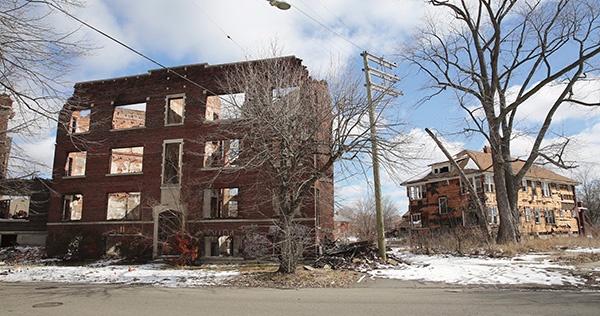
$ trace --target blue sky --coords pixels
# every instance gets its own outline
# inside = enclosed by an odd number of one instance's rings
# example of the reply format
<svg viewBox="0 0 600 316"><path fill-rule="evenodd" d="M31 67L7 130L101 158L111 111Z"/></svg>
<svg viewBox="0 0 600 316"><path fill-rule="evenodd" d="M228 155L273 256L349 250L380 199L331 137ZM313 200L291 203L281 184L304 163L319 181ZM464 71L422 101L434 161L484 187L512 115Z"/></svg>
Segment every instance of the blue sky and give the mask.
<svg viewBox="0 0 600 316"><path fill-rule="evenodd" d="M353 66L359 71L362 67L361 52L365 50L394 61L396 50L422 20L425 8L423 0L378 0L374 1L354 0L290 0L291 10L282 11L270 6L266 0L229 0L225 1L187 0L162 1L158 0L86 0L86 7L71 12L79 18L166 66L201 63L218 64L263 57L265 49L276 40L284 55L294 55L304 60L311 74L317 76L327 70L332 60ZM479 150L486 144L479 138L466 139L463 135L453 133L462 130L465 114L447 97L439 97L419 106L421 78L407 71L406 65L399 63L395 72L402 80L396 87L405 94L397 100L399 115L409 123L407 131L419 142L423 143L422 157L410 171L403 172L400 181L406 180L427 170L427 164L445 159L422 130L426 127L438 129L448 135L446 140L453 153L465 148ZM68 76L73 83L143 73L159 67L86 27L82 27L78 33L98 48L77 62L77 69ZM600 113L598 109L565 108L556 115L555 129L574 137L582 150L573 150L573 156L587 166L598 166L600 154ZM33 143L24 143L20 145L39 160L51 166L54 140L52 125L44 137ZM336 189L338 201L346 201L369 194L371 188L363 178L339 184ZM400 187L384 172L384 194L396 199L404 213L407 203L404 188ZM538 116L546 98L542 95L529 103L521 118L525 125L539 123L542 118ZM53 25L60 28L80 27L77 22L58 12L50 17ZM525 153L532 140L524 137L515 141L514 154ZM600 89L599 82L593 82L588 86L581 86L582 92L596 94Z"/></svg>

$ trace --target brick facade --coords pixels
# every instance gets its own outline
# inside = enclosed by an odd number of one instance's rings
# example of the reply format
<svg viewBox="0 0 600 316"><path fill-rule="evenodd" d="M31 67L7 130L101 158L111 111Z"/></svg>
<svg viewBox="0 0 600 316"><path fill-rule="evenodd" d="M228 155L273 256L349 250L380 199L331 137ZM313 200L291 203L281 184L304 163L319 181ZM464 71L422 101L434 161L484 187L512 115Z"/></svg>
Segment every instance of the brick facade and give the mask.
<svg viewBox="0 0 600 316"><path fill-rule="evenodd" d="M462 182L457 171L456 172L448 161L431 165L431 172L423 178L405 182L409 199L409 211L405 216L411 229L421 232L459 227L476 227L478 216L470 204L471 196ZM583 229L583 221L576 202L575 187L578 182L537 166L532 166L525 176L518 197L518 207L521 233L534 235L559 233L570 234L580 234ZM496 203L491 162L491 153L485 148L484 152L464 151L458 154L455 158L478 193L478 198L482 200L487 208L487 223L493 229L499 225L499 216ZM517 160L515 164L516 171L522 163Z"/></svg>
<svg viewBox="0 0 600 316"><path fill-rule="evenodd" d="M244 256L244 230L251 226L268 237L277 215L274 209L269 179L260 168L237 168L232 162L234 140L243 130L236 130L233 120L219 120L219 109L214 97L221 94L219 81L227 69L251 62L219 65L198 64L150 71L146 74L76 84L74 95L62 111L57 133L53 173L53 189L57 194L51 199L48 228L50 234L73 228L88 229L104 237L110 248L110 239L115 236L141 233L154 238L156 255L162 253L159 244L168 225L183 226L202 239L201 256ZM320 237L331 234L333 227L333 182L318 180L311 195L306 197L299 221L316 230L315 245ZM85 165L84 174L68 172L70 162L75 166ZM220 139L207 143L205 135L221 135ZM206 161L210 158L211 163L222 158L221 164L215 167ZM284 57L300 65L300 60L294 57ZM70 160L70 156L85 162Z"/></svg>

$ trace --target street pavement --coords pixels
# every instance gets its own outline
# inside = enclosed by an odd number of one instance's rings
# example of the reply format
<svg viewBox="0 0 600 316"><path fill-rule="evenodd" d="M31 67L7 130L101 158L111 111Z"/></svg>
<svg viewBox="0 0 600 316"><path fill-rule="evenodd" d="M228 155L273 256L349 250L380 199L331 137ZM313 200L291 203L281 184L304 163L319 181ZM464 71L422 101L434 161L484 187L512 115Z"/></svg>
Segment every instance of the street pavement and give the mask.
<svg viewBox="0 0 600 316"><path fill-rule="evenodd" d="M196 288L170 288L146 286L39 283L0 283L0 315L6 316L11 315L119 315L138 316L161 315L370 315L578 315L600 315L600 292L591 292L458 287L383 279L368 279L355 287L338 289L284 289L210 287Z"/></svg>

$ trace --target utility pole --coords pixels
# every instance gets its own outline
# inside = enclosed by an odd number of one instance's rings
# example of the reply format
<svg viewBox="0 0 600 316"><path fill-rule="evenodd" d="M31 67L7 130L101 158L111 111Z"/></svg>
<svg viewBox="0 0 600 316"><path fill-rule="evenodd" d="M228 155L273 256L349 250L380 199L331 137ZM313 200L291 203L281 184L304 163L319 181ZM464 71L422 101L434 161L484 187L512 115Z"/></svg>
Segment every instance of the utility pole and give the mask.
<svg viewBox="0 0 600 316"><path fill-rule="evenodd" d="M386 249L382 200L380 177L380 172L377 140L376 121L376 106L373 101L373 95L372 90L395 97L401 95L402 93L391 88L399 79L397 76L386 73L385 69L392 69L396 67L395 63L390 62L382 58L365 51L361 55L364 61L364 69L366 80L367 98L369 109L369 113L372 161L374 184L375 205L376 211L378 240L379 256L386 261ZM383 80L383 85L371 82L371 75ZM381 70L370 67L370 62L379 65Z"/></svg>

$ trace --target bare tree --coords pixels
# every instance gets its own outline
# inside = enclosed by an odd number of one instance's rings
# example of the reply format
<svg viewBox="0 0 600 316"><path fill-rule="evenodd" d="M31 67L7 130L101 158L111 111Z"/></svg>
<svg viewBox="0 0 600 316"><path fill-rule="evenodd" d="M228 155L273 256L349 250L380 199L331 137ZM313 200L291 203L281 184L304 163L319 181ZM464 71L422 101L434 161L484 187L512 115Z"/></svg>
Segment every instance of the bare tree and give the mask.
<svg viewBox="0 0 600 316"><path fill-rule="evenodd" d="M585 218L588 224L594 226L600 225L600 179L594 179L591 175L590 168L579 171L576 177L582 183L577 189L577 196L579 201L582 202L587 211L585 211Z"/></svg>
<svg viewBox="0 0 600 316"><path fill-rule="evenodd" d="M377 241L377 233L375 207L375 202L372 196L355 201L352 205L341 208L339 213L350 221L350 227L353 234L355 236L360 240ZM395 228L401 218L400 217L399 208L397 204L387 196L384 196L382 201L385 230L390 231Z"/></svg>
<svg viewBox="0 0 600 316"><path fill-rule="evenodd" d="M24 139L35 137L42 130L47 130L46 122L56 122L58 112L64 103L67 91L71 89L65 75L72 69L76 58L89 51L90 47L76 36L77 28L68 30L58 28L51 25L50 18L60 10L67 10L83 5L79 0L54 0L42 1L20 0L4 0L0 4L0 94L14 101L12 109L15 114L8 131L10 133L17 133ZM28 157L21 152L14 150L11 155L18 168L35 169ZM20 174L31 175L31 170L19 170Z"/></svg>
<svg viewBox="0 0 600 316"><path fill-rule="evenodd" d="M238 131L238 135L243 135L239 141L241 149L237 166L249 171L259 169L266 177L257 180L257 184L269 189L273 197L273 207L279 216L276 226L278 231L275 246L280 264L279 271L285 273L294 272L298 261L303 255L308 231L297 221L308 198L319 199L313 195L319 187L332 189L334 163L343 159L352 160L362 153L368 152L370 127L368 121L368 109L364 87L358 76L345 72L327 78L327 82L313 79L298 58L287 57L262 60L244 64L226 73L222 86L223 92L232 94L243 92L246 97L242 100L232 98L227 106L233 109L235 119L228 126L229 131ZM381 138L381 142L385 148L397 148L405 138L385 139ZM378 124L383 122L383 116L379 116ZM399 160L399 156L391 155ZM270 196L263 199L270 200Z"/></svg>
<svg viewBox="0 0 600 316"><path fill-rule="evenodd" d="M399 54L431 79L429 87L434 89L433 95L442 94L447 89L455 94L458 105L467 113L468 120L464 131L480 133L491 146L496 194L500 218L497 242L502 243L520 241L517 195L522 178L534 162L541 160L565 168L571 165L563 159L566 142L545 147L543 143L549 133L553 116L560 107L566 104L579 104L585 106L596 106L599 102L574 93L577 83L587 80L596 80L599 73L596 62L600 49L599 34L600 2L595 0L525 0L521 1L513 0L490 1L486 0L429 0L430 5L451 16L449 24L432 19L428 20L418 34ZM517 127L519 112L527 102L548 89L560 92L546 106L542 124L528 129ZM513 159L511 155L511 142L520 132L528 132L534 141L521 169L513 170Z"/></svg>

